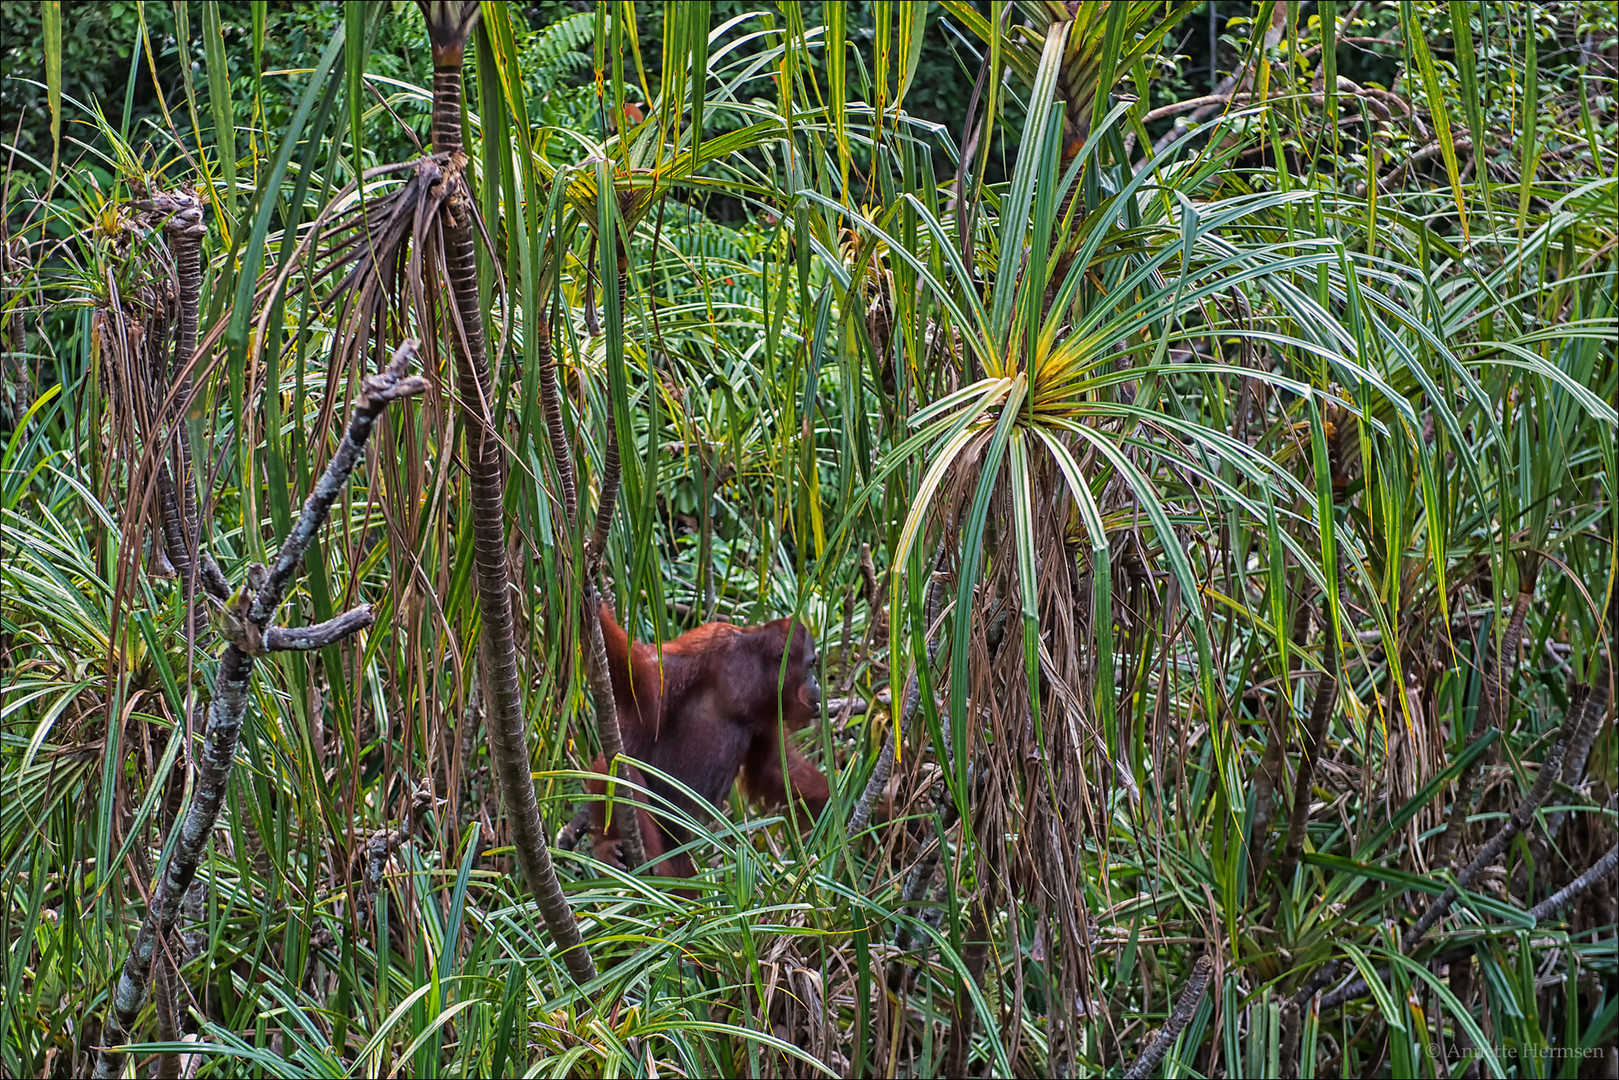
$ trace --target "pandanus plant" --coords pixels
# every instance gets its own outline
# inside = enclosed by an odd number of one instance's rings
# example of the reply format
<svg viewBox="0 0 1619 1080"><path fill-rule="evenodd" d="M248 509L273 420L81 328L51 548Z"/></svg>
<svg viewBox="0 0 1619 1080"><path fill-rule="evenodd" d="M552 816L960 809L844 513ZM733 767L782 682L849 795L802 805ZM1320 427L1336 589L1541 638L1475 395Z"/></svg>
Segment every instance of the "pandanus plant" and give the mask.
<svg viewBox="0 0 1619 1080"><path fill-rule="evenodd" d="M467 176L468 159L463 142L462 66L468 40L481 15L476 2L423 3L434 63L433 152L413 161L371 168L332 199L282 265L245 287L256 333L248 334L240 311L212 327L200 340L192 365L199 370L219 349L247 342L250 367L261 366L277 335L279 314L290 282L301 272L314 284L336 285L322 303L335 306L334 372L357 367L406 321L420 327L429 368L439 353L434 329L448 337L455 370L454 395L466 440L465 467L479 613L477 652L491 757L520 870L573 978L582 985L595 977L595 968L554 868L534 786L520 682L506 541L506 459L495 418L496 380L486 338L476 249L485 232ZM378 197L368 186L402 176L403 180Z"/></svg>
<svg viewBox="0 0 1619 1080"><path fill-rule="evenodd" d="M316 282L344 276L332 295L340 301L335 357L345 365L352 365L407 316L422 328L429 357L436 355L432 328L447 336L454 364L454 395L466 443L467 511L471 521L479 618L477 653L490 753L519 868L572 977L582 985L595 977L595 968L554 868L534 786L520 679L506 538L506 455L496 423L496 376L486 337L477 252L485 230L467 174L469 160L464 142L463 65L468 42L482 12L475 0L421 3L433 59L432 152L414 161L369 169L331 201L284 265L260 283L252 309L261 313L253 347L262 351L269 340L268 325L293 274L301 270ZM353 199L363 185L401 174L405 181L379 197Z"/></svg>
<svg viewBox="0 0 1619 1080"><path fill-rule="evenodd" d="M255 356L273 337L270 319L290 281L301 272L316 283L336 283L325 303L336 305L334 356L339 367L352 367L403 319L421 328L428 357L437 345L427 328L442 328L454 359L456 404L462 420L480 626L477 645L491 755L520 868L573 977L582 984L596 973L554 869L534 786L520 682L506 531L506 453L496 419L499 345L491 357L479 284L478 247L490 237L468 178L469 152L464 145L463 62L474 31L482 23L480 87L489 100L481 163L492 188L521 194L511 211L524 227L508 231L517 264L512 299L496 266L496 287L523 312L523 351L536 358L537 384L566 524L584 545L585 584L581 605L586 671L596 702L597 733L610 761L621 747L595 617L595 577L604 554L619 485L618 446L628 437L623 328L630 232L671 182L691 182L701 164L781 133L780 123L760 123L741 133L699 146L698 125L667 130L659 111L592 152L584 166L557 169L534 144L508 10L466 2L422 3L434 64L432 152L414 161L370 168L329 202L285 264L261 281L252 302L259 328L252 338ZM602 279L618 285L607 293L608 391L598 504L589 531L579 530L581 498L556 378L550 310L557 297L566 240L583 223L596 233ZM696 56L707 46L695 14L669 20ZM625 815L627 857L638 863L632 815ZM203 351L216 347L225 330L219 326L201 343ZM664 88L676 105L684 99L684 82ZM378 196L373 185L403 178ZM692 96L701 99L701 80L693 80Z"/></svg>
<svg viewBox="0 0 1619 1080"><path fill-rule="evenodd" d="M434 60L432 151L414 161L372 167L330 200L283 264L260 279L249 304L257 332L235 328L257 364L275 339L281 302L298 274L326 290L319 306L334 308L333 372L353 369L403 322L420 328L429 368L438 354L437 331L448 338L455 369L455 400L462 420L479 618L477 650L491 756L520 869L575 980L586 983L596 972L555 872L536 795L523 710L506 541L506 451L497 425L498 361L508 342L503 332L492 357L485 329L477 248L490 237L468 178L467 120L462 98L463 60L480 21L480 88L487 100L481 164L490 188L520 195L506 213L523 226L506 230L516 257L512 297L490 249L503 312L520 309L523 351L532 357L566 524L584 546L586 573L580 606L587 677L595 696L599 739L610 760L620 747L594 612L596 571L604 554L618 488L617 452L628 435L622 325L630 232L670 182L691 182L701 164L782 133L780 122L765 122L699 146L698 125L667 130L659 112L588 155L585 165L558 170L534 144L508 10L469 2L422 3ZM551 320L567 240L582 223L597 233L602 280L619 284L607 293L608 402L598 505L589 531L578 529L581 499L556 379ZM707 50L695 13L668 21L695 56ZM199 356L230 342L232 326L221 323L203 337ZM637 862L633 816L627 816L626 855ZM683 83L665 89L670 101L683 101ZM692 96L701 97L701 80L693 80Z"/></svg>
<svg viewBox="0 0 1619 1080"><path fill-rule="evenodd" d="M511 606L511 580L506 548L504 451L494 422L495 382L491 374L481 308L474 236L476 205L464 171L467 161L462 141L463 108L462 93L463 61L468 37L480 14L479 4L470 0L422 3L432 49L434 78L432 139L435 153L445 158L438 184L443 194L429 236L437 234L452 318L448 323L456 367L457 404L464 422L480 621L478 653L485 694L491 753L522 874L573 977L582 984L593 978L596 972L551 860L547 832L541 819L532 776Z"/></svg>
<svg viewBox="0 0 1619 1080"><path fill-rule="evenodd" d="M221 351L245 348L250 371L262 367L278 336L281 306L296 275L328 288L317 307L335 307L334 373L359 366L404 322L421 327L429 368L439 352L432 328L448 337L463 432L479 621L478 654L492 758L520 869L573 978L582 985L595 977L594 965L554 870L532 776L520 685L506 540L506 460L494 413L498 379L485 334L477 245L487 235L467 176L462 79L464 54L482 11L476 2L422 3L434 62L432 152L414 161L371 168L333 198L280 265L248 285L239 309L197 337L202 237L200 202L188 194L153 195L145 209L153 224L164 229L177 263L180 314L170 370L174 387L147 424L179 442L158 475L158 501L168 547L189 597L207 596L217 609L226 647L207 720L207 744L194 799L115 991L103 1043L125 1042L145 1001L154 972L163 977L171 929L217 820L246 710L254 659L270 651L320 648L370 624L367 606L298 632L270 624L295 568L356 463L380 412L389 401L425 389L425 381L402 372L417 346L398 351L383 376L368 378L350 431L269 571L257 572L234 594L202 545L190 488L188 449L175 418L195 375L211 369ZM527 207L538 214L547 179L556 198L540 235L559 236L586 211L618 288L608 295L610 399L599 502L586 543L586 665L596 694L601 741L611 759L620 746L594 607L594 579L605 549L618 486L617 445L625 433L610 404L625 401L622 329L629 232L672 180L690 176L702 163L737 149L738 137L714 142L702 155L694 129L674 133L675 152L660 156L661 126L651 122L630 130L656 167L613 169L600 154L583 169L584 184L540 172L545 160L531 150L519 83L512 83ZM577 481L559 405L547 319L535 314L541 395L569 521L578 521ZM552 295L557 279L525 280L524 311L539 313L538 294ZM492 50L513 57L506 11L496 8ZM115 1075L124 1055L108 1049L98 1060L98 1075ZM780 125L764 123L739 138L743 143L779 136ZM632 815L624 815L627 855L639 863ZM160 1015L174 1011L172 978L161 993ZM691 18L680 18L692 40L707 43ZM576 215L566 223L556 216L565 203ZM337 55L334 45L320 67L329 71ZM591 184L615 196L597 201ZM177 1032L171 1016L160 1029Z"/></svg>
<svg viewBox="0 0 1619 1080"><path fill-rule="evenodd" d="M944 0L945 9L989 48L990 77L982 84L987 96L984 113L986 122L993 123L999 83L994 68L1004 64L1032 86L1043 63L1043 57L1054 32L1062 32L1062 54L1055 73L1054 98L1065 105L1060 137L1062 161L1072 161L1095 123L1106 111L1109 95L1122 77L1155 53L1165 35L1195 8L1187 3L1164 4L1153 0L1105 0L1083 3L1072 0L1021 0L1011 5L994 5L1000 10L991 18L962 0ZM1006 26L1003 13L1020 12L1025 22L1015 26ZM988 140L982 138L977 145L987 154Z"/></svg>
<svg viewBox="0 0 1619 1080"><path fill-rule="evenodd" d="M1073 119L1058 93L1076 23L1051 24L1033 74L1025 132L1011 181L966 238L909 195L873 222L851 221L922 285L905 319L959 344L963 384L915 414L912 434L882 466L872 492L920 453L923 472L893 553L891 595L903 598L925 535L938 536L955 573L938 646L948 706L936 718L925 693L920 711L948 782L946 822L965 818L975 857L958 859L957 893L986 927L1007 896L1053 897L1035 911L1035 939L1052 959L1052 1066L1075 1060L1075 1010L1088 1009L1088 930L1077 916L1091 853L1085 834L1104 842L1109 781L1131 795L1149 775L1142 745L1147 700L1209 719L1214 749L1212 770L1234 816L1245 804L1241 757L1224 724L1215 670L1224 664L1204 611L1213 557L1196 554L1197 535L1229 528L1265 536L1278 569L1289 556L1321 589L1330 626L1338 601L1334 518L1312 487L1233 432L1232 418L1180 403L1175 386L1182 379L1263 388L1298 401L1318 442L1331 370L1354 370L1353 345L1316 286L1340 273L1341 252L1334 243L1280 245L1254 241L1266 216L1300 197L1283 193L1217 200L1208 197L1231 153L1216 141L1185 161L1186 139L1136 173L1123 165L1121 128L1130 102L1109 107L1076 148L1068 144ZM1324 359L1324 371L1299 378L1225 360L1243 340L1262 351ZM890 640L899 643L903 605L895 604ZM1121 669L1116 627L1123 629L1126 663ZM1246 612L1256 632L1266 632L1261 614Z"/></svg>

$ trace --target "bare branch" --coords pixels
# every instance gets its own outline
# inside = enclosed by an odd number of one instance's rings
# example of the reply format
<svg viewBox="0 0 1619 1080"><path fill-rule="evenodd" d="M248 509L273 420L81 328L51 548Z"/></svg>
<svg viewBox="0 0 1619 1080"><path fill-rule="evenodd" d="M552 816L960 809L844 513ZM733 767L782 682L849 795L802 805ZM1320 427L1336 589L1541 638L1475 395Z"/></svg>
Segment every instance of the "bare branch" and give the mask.
<svg viewBox="0 0 1619 1080"><path fill-rule="evenodd" d="M375 620L371 605L364 604L318 624L300 627L271 627L266 630L263 641L265 651L311 651L326 647L371 626Z"/></svg>
<svg viewBox="0 0 1619 1080"><path fill-rule="evenodd" d="M363 379L361 398L344 439L306 501L295 525L282 544L263 586L254 598L248 619L261 628L267 626L274 611L280 604L297 568L361 458L375 421L389 402L421 393L428 387L423 376L405 376L406 367L416 353L417 341L407 340L396 349L386 371Z"/></svg>
<svg viewBox="0 0 1619 1080"><path fill-rule="evenodd" d="M846 834L852 839L867 828L878 794L887 787L895 759L894 732L890 730L868 781L851 815ZM927 663L932 665L941 638L933 632L933 625L942 596L940 581L947 557L947 546L941 541L933 562L933 569L924 600L924 616L927 638ZM900 723L900 738L906 737L920 705L921 695L919 679L913 670L907 683Z"/></svg>
<svg viewBox="0 0 1619 1080"><path fill-rule="evenodd" d="M1176 1039L1192 1018L1206 993L1214 971L1212 955L1205 953L1197 959L1188 982L1163 1028L1147 1043L1138 1059L1124 1074L1126 1080L1143 1080L1157 1068Z"/></svg>
<svg viewBox="0 0 1619 1080"><path fill-rule="evenodd" d="M1562 762L1573 727L1565 722L1556 742L1540 768L1530 790L1510 817L1441 895L1432 902L1404 938L1403 949L1408 954L1446 913L1457 898L1487 869L1526 826L1551 789L1553 779L1561 774ZM1365 977L1356 977L1323 996L1319 1007L1324 1011L1364 995L1370 988ZM1379 977L1386 977L1386 968Z"/></svg>
<svg viewBox="0 0 1619 1080"><path fill-rule="evenodd" d="M1598 882L1619 868L1619 845L1615 845L1600 860L1567 886L1531 909L1529 913L1537 922L1548 918L1557 911L1571 903L1593 887Z"/></svg>
<svg viewBox="0 0 1619 1080"><path fill-rule="evenodd" d="M223 805L240 733L247 711L254 656L234 640L224 649L210 706L202 750L197 757L197 778L193 800L180 824L170 861L162 868L145 917L120 973L102 1037L108 1048L125 1043L141 1011L151 982L154 954L160 941L167 941ZM274 567L249 601L244 595L248 633L262 636L312 540L361 457L375 420L389 402L420 392L427 385L421 377L403 375L418 345L409 339L397 349L385 373L365 379L362 395L342 442L279 551ZM123 1051L101 1049L94 1076L109 1080L123 1073Z"/></svg>

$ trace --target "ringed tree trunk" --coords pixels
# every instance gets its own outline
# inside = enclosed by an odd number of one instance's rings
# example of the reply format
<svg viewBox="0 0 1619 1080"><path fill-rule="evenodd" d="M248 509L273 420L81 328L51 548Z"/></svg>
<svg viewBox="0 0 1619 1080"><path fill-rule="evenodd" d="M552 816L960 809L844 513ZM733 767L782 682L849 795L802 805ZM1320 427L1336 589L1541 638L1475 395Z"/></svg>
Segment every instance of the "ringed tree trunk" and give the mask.
<svg viewBox="0 0 1619 1080"><path fill-rule="evenodd" d="M484 685L491 755L511 827L519 866L571 974L582 985L597 974L555 870L534 789L517 666L504 521L504 461L493 415L493 387L480 311L473 231L473 201L464 177L466 160L462 139L462 69L465 43L480 14L477 1L424 2L422 6L432 47L434 78L432 141L436 152L447 156L443 181L447 189L441 217L444 263L452 307L448 321L456 363L457 398L465 429L481 631L477 651Z"/></svg>
<svg viewBox="0 0 1619 1080"><path fill-rule="evenodd" d="M632 871L648 862L638 816L631 807L615 816L614 779L618 776L617 761L624 751L598 611L602 598L596 582L615 507L621 472L611 394L609 393L600 499L592 531L587 541L581 621L586 679L592 695L595 721L609 779L606 792L606 820L616 821L625 865ZM539 397L559 477L564 513L571 526L579 520L578 484L559 399L550 321L539 320ZM619 312L623 313L626 290L625 268L621 265L619 279Z"/></svg>

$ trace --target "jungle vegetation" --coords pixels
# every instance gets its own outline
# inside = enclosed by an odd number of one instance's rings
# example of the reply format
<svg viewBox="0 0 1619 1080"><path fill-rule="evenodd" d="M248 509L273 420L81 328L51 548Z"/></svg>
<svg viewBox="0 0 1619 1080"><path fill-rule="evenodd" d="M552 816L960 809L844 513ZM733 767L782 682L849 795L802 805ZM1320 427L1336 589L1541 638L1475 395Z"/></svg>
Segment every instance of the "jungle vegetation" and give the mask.
<svg viewBox="0 0 1619 1080"><path fill-rule="evenodd" d="M1003 1L259 4L0 4L0 375L0 1073L9 1076L1610 1076L1619 1064L1615 698L1619 353L1619 29L1611 2ZM711 622L799 618L817 637L820 717L795 743L833 782L819 820L732 803L690 820L695 879L660 878L625 835L626 867L559 843L598 755L622 748L595 610L602 600L647 643ZM636 795L619 758L614 806Z"/></svg>

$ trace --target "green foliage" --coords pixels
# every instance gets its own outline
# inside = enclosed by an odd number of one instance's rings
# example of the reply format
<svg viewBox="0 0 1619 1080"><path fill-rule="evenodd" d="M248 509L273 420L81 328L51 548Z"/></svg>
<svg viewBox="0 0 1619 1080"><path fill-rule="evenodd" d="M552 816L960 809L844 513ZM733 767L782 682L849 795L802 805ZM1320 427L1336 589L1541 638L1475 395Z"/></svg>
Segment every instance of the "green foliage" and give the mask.
<svg viewBox="0 0 1619 1080"><path fill-rule="evenodd" d="M884 5L754 7L662 6L489 5L467 65L468 154L485 244L477 255L508 473L505 512L533 767L547 821L566 821L596 753L577 642L584 529L565 518L537 391L541 325L550 325L586 509L613 438L626 474L605 560L618 610L640 640L796 612L817 634L829 707L803 744L834 779L834 805L807 831L740 802L689 827L700 876L678 884L560 849L555 856L600 975L576 986L517 878L484 743L472 546L448 335L410 297L441 286L438 267L402 264L376 314L351 311L351 212L385 213L412 173L359 171L414 158L429 129L431 65L418 9L288 5L255 17L246 5L69 5L62 49L64 155L52 181L43 71L0 83L6 113L25 118L3 214L23 260L0 261L0 344L39 404L9 421L0 468L0 922L0 1072L80 1075L186 786L219 641L186 644L183 588L162 573L151 480L173 406L193 433L206 543L232 583L283 534L338 438L359 379L406 333L421 336L432 393L389 414L289 605L305 624L373 599L376 624L346 644L262 663L232 788L179 949L183 1029L203 1075L1119 1075L1171 1023L1161 1075L1444 1075L1469 1054L1484 1075L1579 1076L1619 1033L1612 877L1535 916L1615 844L1612 688L1619 357L1614 16L1611 4L1031 4ZM196 183L213 209L191 400L132 366L141 341L168 341L170 257L134 186ZM845 835L886 739L901 750L874 825ZM142 11L174 132L161 117L143 59L125 96ZM1516 811L1529 826L1478 876L1466 864ZM1208 994L1170 1020L1199 955L1216 959ZM1593 738L1576 770L1553 748L1586 723ZM5 29L38 36L33 6L4 4ZM1455 884L1447 915L1419 937L1415 919ZM623 237L630 287L617 308L615 237ZM969 126L966 99L985 60L991 74ZM1357 973L1369 992L1322 1004Z"/></svg>

